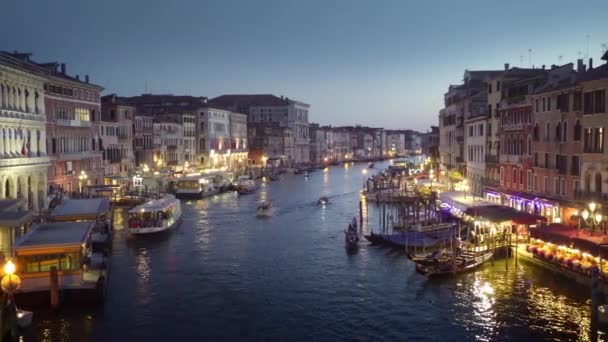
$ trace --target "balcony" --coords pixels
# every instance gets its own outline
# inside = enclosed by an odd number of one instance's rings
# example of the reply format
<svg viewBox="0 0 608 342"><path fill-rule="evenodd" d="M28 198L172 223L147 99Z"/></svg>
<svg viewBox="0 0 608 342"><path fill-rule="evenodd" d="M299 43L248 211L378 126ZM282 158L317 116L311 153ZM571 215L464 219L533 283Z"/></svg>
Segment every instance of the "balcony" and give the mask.
<svg viewBox="0 0 608 342"><path fill-rule="evenodd" d="M8 118L9 119L22 120L26 120L43 122L47 121L45 115L43 115L36 113L30 113L24 112L8 109L1 109L0 112L0 117Z"/></svg>
<svg viewBox="0 0 608 342"><path fill-rule="evenodd" d="M71 120L58 119L54 122L59 126L74 127L91 127L91 121Z"/></svg>
<svg viewBox="0 0 608 342"><path fill-rule="evenodd" d="M58 160L78 160L101 157L101 152L99 151L84 151L82 152L75 152L57 153L54 157L53 155L53 159Z"/></svg>
<svg viewBox="0 0 608 342"><path fill-rule="evenodd" d="M594 192L582 190L576 190L574 193L574 199L587 202L588 201L593 201L600 202L608 200L608 194L603 193L599 192Z"/></svg>
<svg viewBox="0 0 608 342"><path fill-rule="evenodd" d="M43 156L39 157L29 157L7 158L0 158L0 167L26 166L30 165L33 166L37 166L42 165L47 166L50 162L50 158L47 156Z"/></svg>
<svg viewBox="0 0 608 342"><path fill-rule="evenodd" d="M498 156L490 155L486 155L485 158L485 162L488 163L499 164L499 160Z"/></svg>

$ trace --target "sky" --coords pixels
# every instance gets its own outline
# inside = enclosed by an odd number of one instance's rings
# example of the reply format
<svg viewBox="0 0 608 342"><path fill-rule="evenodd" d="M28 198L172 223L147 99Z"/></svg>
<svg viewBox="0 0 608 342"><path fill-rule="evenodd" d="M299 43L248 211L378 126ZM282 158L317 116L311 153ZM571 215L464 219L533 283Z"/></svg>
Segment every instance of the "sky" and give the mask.
<svg viewBox="0 0 608 342"><path fill-rule="evenodd" d="M505 63L526 67L576 62L576 58L593 57L595 66L599 64L603 44L608 43L608 0L575 1L547 0L478 1L336 0L103 0L21 0L3 2L0 6L0 50L33 52L33 60L41 62L55 61L66 62L69 74L90 75L91 81L104 87L105 92L128 96L144 93L165 93L213 97L224 94L263 93L282 95L311 104L309 120L323 124L344 125L358 124L395 129L413 129L424 131L437 123L438 111L443 105L443 96L449 85L461 83L464 70L502 69Z"/></svg>

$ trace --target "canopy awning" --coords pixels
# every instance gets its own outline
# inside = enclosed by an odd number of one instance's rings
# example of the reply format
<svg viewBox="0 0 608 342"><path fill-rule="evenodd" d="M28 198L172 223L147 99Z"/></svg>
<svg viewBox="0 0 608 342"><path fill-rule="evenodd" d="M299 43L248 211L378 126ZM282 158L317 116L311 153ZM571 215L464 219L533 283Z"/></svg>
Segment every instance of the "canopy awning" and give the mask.
<svg viewBox="0 0 608 342"><path fill-rule="evenodd" d="M586 251L599 256L608 260L608 235L603 234L591 235L588 233L584 233L576 228L567 226L562 224L550 224L529 230L531 237L556 244L563 245L572 245L576 248L582 251Z"/></svg>
<svg viewBox="0 0 608 342"><path fill-rule="evenodd" d="M481 217L489 221L497 223L509 221L512 221L517 224L522 224L529 225L536 224L540 222L546 222L546 218L541 216L520 211L518 211L510 207L498 205L490 205L486 206L471 208L467 209L466 214L475 217Z"/></svg>

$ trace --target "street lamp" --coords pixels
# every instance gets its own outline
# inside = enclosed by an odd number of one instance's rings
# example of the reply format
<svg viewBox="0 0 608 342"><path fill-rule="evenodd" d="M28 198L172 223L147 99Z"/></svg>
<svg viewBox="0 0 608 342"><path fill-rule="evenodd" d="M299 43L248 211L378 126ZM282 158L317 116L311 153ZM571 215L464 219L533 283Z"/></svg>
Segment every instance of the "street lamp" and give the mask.
<svg viewBox="0 0 608 342"><path fill-rule="evenodd" d="M78 177L79 181L79 191L82 196L82 190L84 182L87 180L88 176L84 170L81 170L81 171Z"/></svg>
<svg viewBox="0 0 608 342"><path fill-rule="evenodd" d="M597 204L594 202L590 202L588 205L589 210L585 209L581 212L581 215L584 221L587 222L591 223L592 227L592 231L596 231L595 230L596 225L599 225L602 221L603 217L602 213L598 210L597 212L596 209L598 209Z"/></svg>

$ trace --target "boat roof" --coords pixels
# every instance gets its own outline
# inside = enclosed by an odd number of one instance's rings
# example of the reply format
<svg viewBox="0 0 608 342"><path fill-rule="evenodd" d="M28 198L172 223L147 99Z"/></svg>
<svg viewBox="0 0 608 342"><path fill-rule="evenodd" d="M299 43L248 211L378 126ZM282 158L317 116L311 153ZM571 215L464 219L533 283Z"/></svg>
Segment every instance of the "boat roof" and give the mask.
<svg viewBox="0 0 608 342"><path fill-rule="evenodd" d="M80 221L82 222L49 222L34 224L32 230L15 243L15 250L46 247L53 246L63 246L80 245L86 241L88 234L95 224L92 222Z"/></svg>
<svg viewBox="0 0 608 342"><path fill-rule="evenodd" d="M66 219L64 218L84 219L88 216L96 216L108 212L110 209L110 199L103 197L105 198L81 199L72 199L64 200L51 214L51 219Z"/></svg>
<svg viewBox="0 0 608 342"><path fill-rule="evenodd" d="M130 213L151 212L161 211L173 205L178 200L172 195L168 195L160 199L154 200L149 201L134 208L128 211Z"/></svg>

